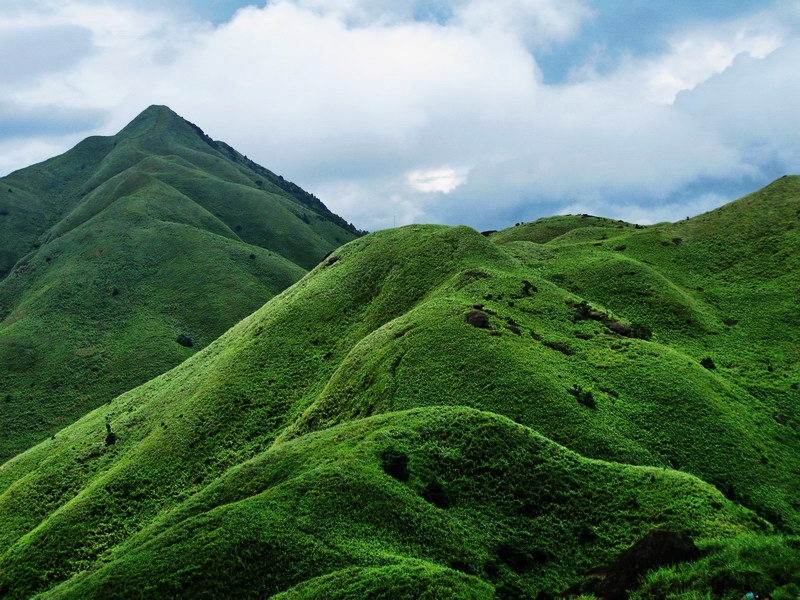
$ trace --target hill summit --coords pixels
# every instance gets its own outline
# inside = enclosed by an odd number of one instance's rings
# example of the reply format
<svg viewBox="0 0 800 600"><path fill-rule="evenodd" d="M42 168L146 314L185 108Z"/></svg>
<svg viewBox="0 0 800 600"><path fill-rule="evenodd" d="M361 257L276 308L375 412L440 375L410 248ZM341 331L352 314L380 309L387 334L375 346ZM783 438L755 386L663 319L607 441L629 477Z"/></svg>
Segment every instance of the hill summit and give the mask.
<svg viewBox="0 0 800 600"><path fill-rule="evenodd" d="M737 600L748 591L787 600L800 594L800 376L798 331L800 177L787 177L748 197L687 221L646 227L581 214L541 219L486 236L466 227L416 225L373 233L342 245L303 278L177 367L101 407L0 467L0 592L10 598L230 597L295 599L344 598L718 598Z"/></svg>
<svg viewBox="0 0 800 600"><path fill-rule="evenodd" d="M357 237L355 228L327 209L317 198L246 158L223 142L213 141L197 127L163 106L150 106L115 136L88 138L63 155L0 178L0 420L5 424L0 439L0 459L8 458L113 397L175 366L300 278L336 247Z"/></svg>

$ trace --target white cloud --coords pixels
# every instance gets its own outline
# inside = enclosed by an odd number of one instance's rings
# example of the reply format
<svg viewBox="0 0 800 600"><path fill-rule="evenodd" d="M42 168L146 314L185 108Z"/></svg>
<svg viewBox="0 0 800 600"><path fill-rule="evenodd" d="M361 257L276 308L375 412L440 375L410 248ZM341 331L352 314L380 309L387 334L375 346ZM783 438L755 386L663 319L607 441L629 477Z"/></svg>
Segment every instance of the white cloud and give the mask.
<svg viewBox="0 0 800 600"><path fill-rule="evenodd" d="M588 198L560 206L557 214L590 214L645 225L667 222L674 222L683 218L704 213L714 209L725 203L728 199L723 195L711 193L706 193L693 196L680 202L656 204L652 205L622 204L599 198Z"/></svg>
<svg viewBox="0 0 800 600"><path fill-rule="evenodd" d="M60 1L42 12L18 2L13 10L0 11L0 29L48 32L57 47L66 48L62 63L45 61L45 77L19 79L20 84L0 88L0 107L28 107L31 115L58 102L62 110L95 109L110 114L106 125L81 133L113 133L149 104L162 102L267 167L299 183L356 226L370 229L423 220L462 222L466 213L477 228L495 227L573 206L598 207L612 216L615 207L641 217L686 213L718 197L701 193L679 203L674 195L697 180L751 180L763 174L766 163L791 165L797 153L793 137L800 91L794 72L800 53L796 12L761 13L726 23L708 23L672 33L664 52L646 57L629 56L612 71L600 74L587 67L568 83L546 86L534 56L578 36L592 17L588 2L577 0L280 0L239 10L228 22L216 26L201 20L176 19L168 9L142 12L133 3ZM4 155L0 167L8 170L51 155L55 145L78 141L54 125L49 134L31 124L28 142L17 132L15 153ZM74 44L80 30L84 46Z"/></svg>
<svg viewBox="0 0 800 600"><path fill-rule="evenodd" d="M36 80L45 75L59 72L75 66L92 51L91 32L85 28L74 25L53 25L38 27L7 26L0 28L0 54L4 59L0 64L0 79L6 87L26 84Z"/></svg>
<svg viewBox="0 0 800 600"><path fill-rule="evenodd" d="M465 179L465 175L449 167L441 167L437 168L411 171L406 175L406 179L409 185L417 191L426 192L434 192L449 193L458 187Z"/></svg>
<svg viewBox="0 0 800 600"><path fill-rule="evenodd" d="M563 42L575 36L579 31L580 27L592 14L587 2L579 0L562 0L554 2L553 0L476 0L462 3L457 13L458 22L469 29L478 31L490 28L513 32L520 36L527 43L534 46L544 46L552 42Z"/></svg>
<svg viewBox="0 0 800 600"><path fill-rule="evenodd" d="M726 27L727 31L706 33L702 32L685 34L679 39L672 40L667 54L652 61L642 70L647 83L647 94L650 99L657 102L672 103L679 92L692 89L713 75L721 73L730 67L736 57L745 54L760 59L764 58L782 45L781 36L775 32L749 31L740 27L734 32L731 27Z"/></svg>

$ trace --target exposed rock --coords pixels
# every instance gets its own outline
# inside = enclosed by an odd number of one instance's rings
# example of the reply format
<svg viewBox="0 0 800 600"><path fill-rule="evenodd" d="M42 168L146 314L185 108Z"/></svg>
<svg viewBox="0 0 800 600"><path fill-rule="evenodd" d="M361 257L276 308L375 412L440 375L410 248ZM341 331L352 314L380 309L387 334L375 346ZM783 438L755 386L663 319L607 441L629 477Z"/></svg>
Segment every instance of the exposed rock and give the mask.
<svg viewBox="0 0 800 600"><path fill-rule="evenodd" d="M629 591L635 588L640 577L649 571L663 567L700 558L700 551L689 537L683 534L656 529L652 531L631 547L621 553L609 567L606 575L599 587L597 595L608 600L628 600Z"/></svg>
<svg viewBox="0 0 800 600"><path fill-rule="evenodd" d="M608 329L614 332L624 336L629 336L631 332L631 328L627 325L620 321L616 321L608 325Z"/></svg>
<svg viewBox="0 0 800 600"><path fill-rule="evenodd" d="M584 580L557 594L555 598L569 598L588 593L607 600L628 600L630 591L636 589L640 578L649 571L663 567L700 558L700 551L689 537L684 534L655 529L631 547L621 553L612 564L591 569L584 574Z"/></svg>
<svg viewBox="0 0 800 600"><path fill-rule="evenodd" d="M475 327L484 328L489 328L489 319L487 315L480 311L476 310L469 312L466 316L466 322Z"/></svg>

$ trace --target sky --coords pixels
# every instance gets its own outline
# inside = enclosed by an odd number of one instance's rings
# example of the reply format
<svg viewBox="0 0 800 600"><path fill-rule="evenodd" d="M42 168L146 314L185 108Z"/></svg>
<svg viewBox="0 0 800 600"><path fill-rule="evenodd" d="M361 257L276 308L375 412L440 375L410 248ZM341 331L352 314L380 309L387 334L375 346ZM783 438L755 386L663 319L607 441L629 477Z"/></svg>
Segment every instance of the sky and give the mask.
<svg viewBox="0 0 800 600"><path fill-rule="evenodd" d="M497 229L549 215L587 213L645 224L677 220L705 212L759 188L781 175L800 172L800 0L269 0L1 0L0 21L0 176L61 153L89 135L113 135L150 104L165 104L209 134L318 196L328 207L361 229L374 230L412 223L466 224L480 230Z"/></svg>

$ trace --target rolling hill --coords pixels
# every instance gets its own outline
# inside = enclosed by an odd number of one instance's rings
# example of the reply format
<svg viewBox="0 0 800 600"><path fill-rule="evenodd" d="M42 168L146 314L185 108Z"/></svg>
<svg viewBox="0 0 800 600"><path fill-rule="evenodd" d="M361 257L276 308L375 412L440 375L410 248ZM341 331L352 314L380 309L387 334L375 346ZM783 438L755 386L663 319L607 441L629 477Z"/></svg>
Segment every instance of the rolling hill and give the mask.
<svg viewBox="0 0 800 600"><path fill-rule="evenodd" d="M4 425L0 440L0 457L4 460L65 426L95 407L177 365L300 278L334 248L357 237L355 229L325 208L319 200L211 138L164 106L149 107L116 136L88 138L66 154L0 178L0 417Z"/></svg>
<svg viewBox="0 0 800 600"><path fill-rule="evenodd" d="M663 566L629 585L632 598L739 598L748 589L783 600L800 594L800 317L796 301L800 287L800 177L787 177L750 196L686 221L645 227L583 215L552 217L485 236L465 227L417 225L373 233L342 245L300 280L177 367L114 399L0 467L0 594L10 598L220 598L549 598L568 589L585 597L614 597L609 586L623 552L656 530L690 537L700 550L692 561Z"/></svg>

